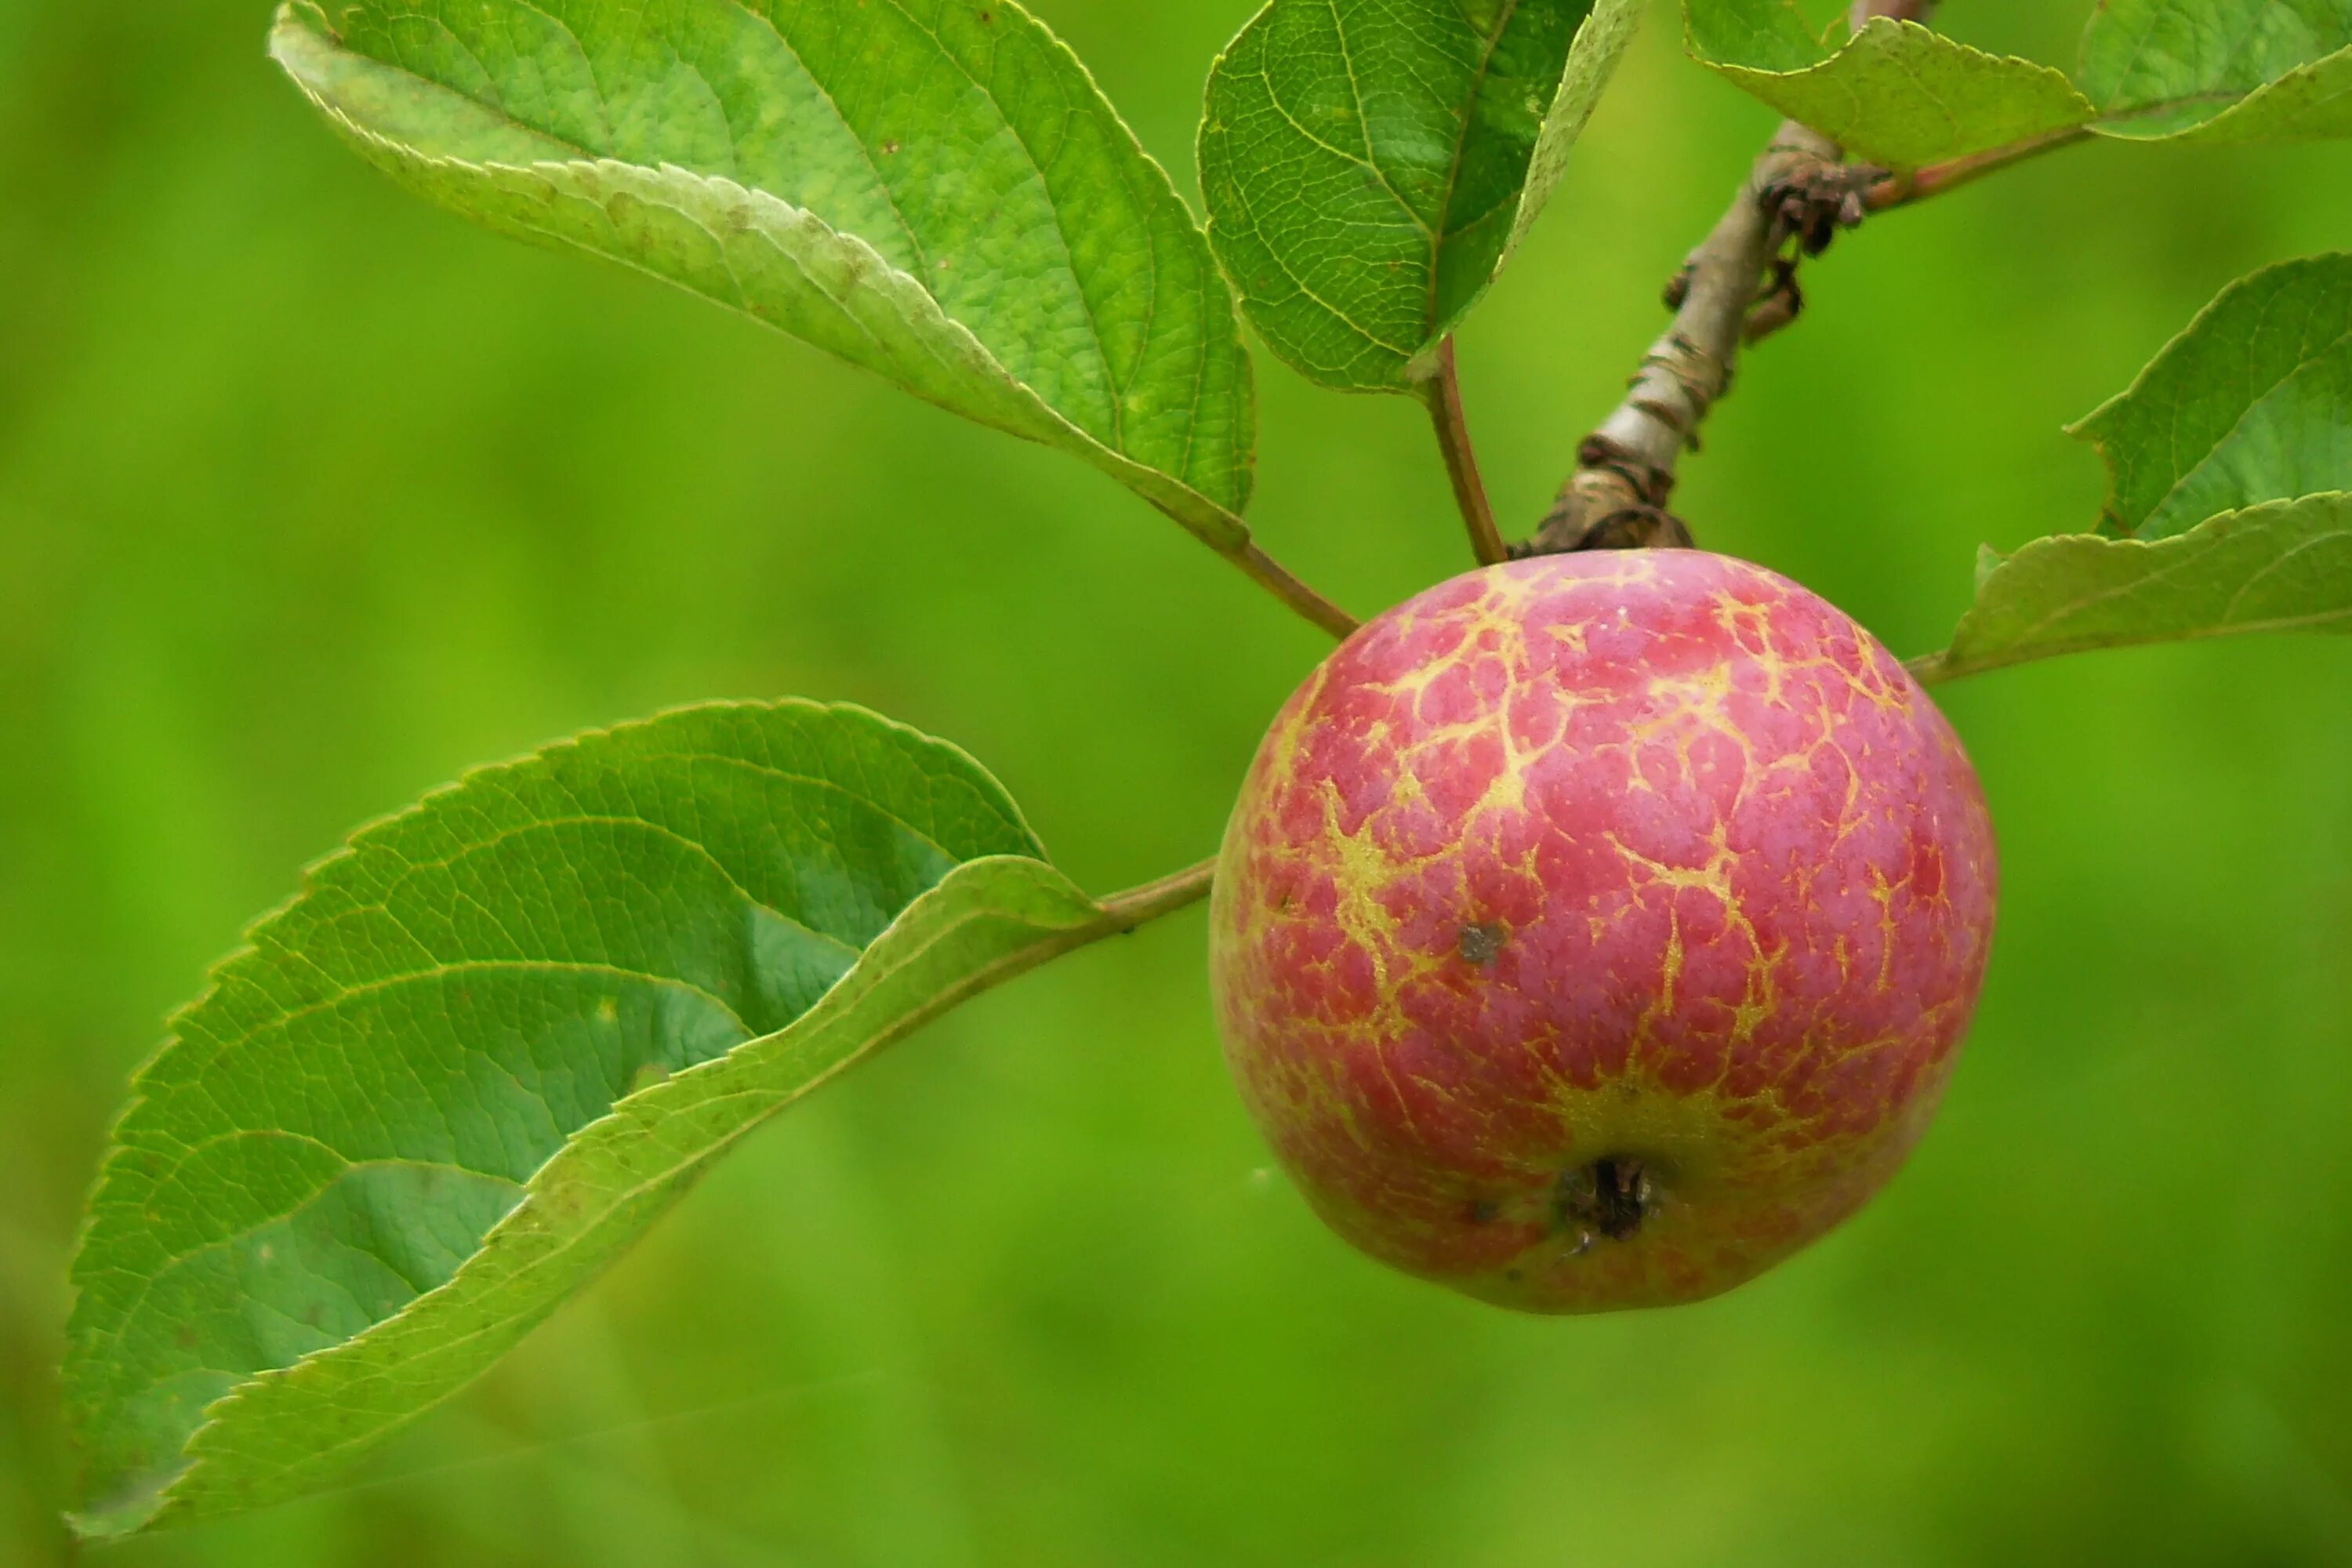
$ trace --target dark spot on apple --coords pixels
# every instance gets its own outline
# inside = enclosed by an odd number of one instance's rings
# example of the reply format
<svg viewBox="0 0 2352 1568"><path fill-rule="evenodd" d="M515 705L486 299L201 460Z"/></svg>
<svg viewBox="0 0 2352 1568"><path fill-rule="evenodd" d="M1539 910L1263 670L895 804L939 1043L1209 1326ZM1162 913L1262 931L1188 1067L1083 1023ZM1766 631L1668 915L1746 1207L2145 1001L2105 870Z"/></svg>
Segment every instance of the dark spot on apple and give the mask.
<svg viewBox="0 0 2352 1568"><path fill-rule="evenodd" d="M1475 965L1486 966L1494 962L1507 941L1507 932L1498 921L1462 926L1458 934L1458 950L1465 960Z"/></svg>
<svg viewBox="0 0 2352 1568"><path fill-rule="evenodd" d="M1561 1228L1580 1227L1621 1242L1639 1233L1651 1199L1651 1181L1641 1161L1623 1156L1610 1156L1561 1172L1555 1195L1556 1218Z"/></svg>
<svg viewBox="0 0 2352 1568"><path fill-rule="evenodd" d="M1475 1225L1485 1225L1492 1222L1498 1216L1499 1211L1498 1205L1491 1200L1482 1199L1472 1202L1467 1211L1469 1222Z"/></svg>

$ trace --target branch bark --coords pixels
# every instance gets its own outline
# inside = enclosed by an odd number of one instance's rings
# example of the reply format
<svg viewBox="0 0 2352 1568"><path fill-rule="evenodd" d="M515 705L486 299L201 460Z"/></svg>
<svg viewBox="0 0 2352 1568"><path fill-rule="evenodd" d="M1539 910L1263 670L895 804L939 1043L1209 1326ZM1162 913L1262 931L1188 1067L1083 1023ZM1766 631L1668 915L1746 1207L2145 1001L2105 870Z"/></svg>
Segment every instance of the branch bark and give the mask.
<svg viewBox="0 0 2352 1568"><path fill-rule="evenodd" d="M1729 389L1740 347L1792 319L1801 306L1792 264L1780 255L1793 239L1816 251L1840 223L1859 220L1862 177L1845 170L1833 142L1794 121L1787 121L1757 161L1731 205L1667 290L1675 319L1647 353L1622 402L1579 447L1578 466L1534 537L1514 549L1517 554L1543 554L1586 549L1690 545L1688 530L1666 510L1681 453L1696 444L1700 423Z"/></svg>
<svg viewBox="0 0 2352 1568"><path fill-rule="evenodd" d="M1723 217L1690 258L1666 293L1675 321L1652 346L1621 405L1579 447L1578 466L1533 538L1511 548L1516 556L1589 549L1691 545L1689 530L1667 510L1681 454L1696 445L1699 425L1729 388L1740 349L1792 321L1803 304L1795 276L1797 253L1817 254L1839 230L1857 224L1868 214L1867 194L1885 182L1885 171L1845 164L1836 143L1792 120L1781 123ZM1856 0L1849 19L1856 31L1875 18L1924 22L1936 0Z"/></svg>

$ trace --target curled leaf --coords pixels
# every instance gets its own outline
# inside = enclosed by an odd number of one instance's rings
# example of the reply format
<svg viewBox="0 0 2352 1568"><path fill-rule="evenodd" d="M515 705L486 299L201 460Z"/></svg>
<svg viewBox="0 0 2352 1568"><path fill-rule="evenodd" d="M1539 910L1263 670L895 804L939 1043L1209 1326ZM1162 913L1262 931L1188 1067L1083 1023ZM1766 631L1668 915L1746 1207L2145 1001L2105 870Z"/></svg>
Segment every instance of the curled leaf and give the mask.
<svg viewBox="0 0 2352 1568"><path fill-rule="evenodd" d="M417 194L503 233L604 258L741 310L979 422L1073 452L1113 474L1221 550L1239 548L1254 457L1254 393L1229 295L1192 216L1066 47L1011 0L693 0L632 9L582 0L300 0L281 9L270 43L274 58L362 154Z"/></svg>
<svg viewBox="0 0 2352 1568"><path fill-rule="evenodd" d="M482 1371L635 1239L749 1129L959 1000L1160 908L1097 905L1055 870L1003 790L964 753L860 710L790 702L700 707L583 738L468 777L357 835L215 972L209 992L176 1016L114 1132L77 1260L65 1393L86 1464L78 1526L110 1536L257 1507L309 1490Z"/></svg>

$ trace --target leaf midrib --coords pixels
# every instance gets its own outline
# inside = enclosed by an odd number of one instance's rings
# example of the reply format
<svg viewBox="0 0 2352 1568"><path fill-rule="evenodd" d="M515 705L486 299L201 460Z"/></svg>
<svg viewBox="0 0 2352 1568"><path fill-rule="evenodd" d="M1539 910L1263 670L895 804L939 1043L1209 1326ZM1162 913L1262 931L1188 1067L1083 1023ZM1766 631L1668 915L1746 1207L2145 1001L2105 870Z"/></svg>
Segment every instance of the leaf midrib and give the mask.
<svg viewBox="0 0 2352 1568"><path fill-rule="evenodd" d="M2171 485L2148 507L2133 528L2135 535L2160 516L2166 508L2218 459L2223 449L2243 432L2254 417L2286 385L2327 357L2352 346L2352 327L2346 328L2318 351L2306 355L2284 373L2271 380L2248 399L2246 406L2207 448L2176 476ZM2325 308L2326 289L2323 288L2308 308L2312 315ZM2171 423L2177 427L2179 416L2187 400L2175 397ZM2240 502L2240 509L2285 498L2272 497Z"/></svg>
<svg viewBox="0 0 2352 1568"><path fill-rule="evenodd" d="M1339 51L1340 62L1348 79L1350 94L1356 108L1356 121L1365 147L1361 163L1379 178L1383 188L1414 225L1429 233L1430 226L1423 220L1397 189L1386 170L1379 163L1367 115L1365 99L1357 72L1339 0L1326 0ZM1270 73L1266 74L1270 100L1278 102L1274 94ZM1284 109L1285 117L1297 125L1297 120Z"/></svg>
<svg viewBox="0 0 2352 1568"><path fill-rule="evenodd" d="M2148 58L2166 13L2153 5L2146 15L2146 26L2132 42L2122 70L2117 73L2117 80L2128 79ZM2248 98L2271 84L2264 82L2232 92L2227 89L2180 97L2168 101L2174 107ZM2249 27L2224 49L2220 64L2224 70L2236 63L2237 52L2251 36L2252 17L2249 14ZM2169 62L2183 67L2185 75L2194 69L2175 57ZM2144 114L2161 110L2144 108L2132 112ZM2315 62L2307 61L2293 68L2285 75Z"/></svg>
<svg viewBox="0 0 2352 1568"><path fill-rule="evenodd" d="M243 1030L231 1038L206 1034L216 1047L203 1059L208 1068L225 1058L231 1049L270 1039L311 1018L338 1010L355 999L460 974L530 972L607 975L680 991L709 1002L741 1028L747 1039L759 1034L727 1000L686 978L592 961L542 959L466 959L385 976L338 989L333 994L289 1010L257 1027ZM809 933L853 955L863 951L813 931ZM184 1032L174 1036L174 1043L191 1043ZM778 915L779 919L798 926L790 917Z"/></svg>
<svg viewBox="0 0 2352 1568"><path fill-rule="evenodd" d="M354 996L438 978L448 973L481 969L524 969L603 972L658 985L671 985L707 999L736 1025L747 1037L730 1050L762 1036L756 1034L730 1003L684 979L613 965L559 960L467 960L379 978L356 984L337 983L334 994L279 1013L266 1025L224 1037L205 1032L213 1048L204 1060L215 1063L226 1051L279 1033L304 1018L336 1009ZM742 902L843 950L854 956L867 951L830 935L753 896L706 845L666 825L638 816L577 813L547 817L496 830L449 856L427 859L400 858L401 870L394 885L425 871L452 868L459 859L491 850L529 834L569 826L603 826L643 828L698 855ZM739 766L788 782L829 787L850 798L869 805L950 861L949 872L970 860L954 856L870 796L858 795L835 781L793 773L742 758L728 757L710 752L647 751L636 754L642 759ZM432 949L389 909L389 894L338 912L338 919L358 914L380 914L400 929L422 953ZM190 1046L187 1026L201 1020L205 1005L220 997L219 983L174 1018L171 1043ZM158 1089L166 1093L179 1085L141 1085L138 1099L123 1117L126 1139L121 1152L133 1146L127 1141L139 1112L155 1104ZM118 1347L146 1300L145 1289L127 1305L102 1343ZM892 923L925 894L940 885L936 879L892 915ZM259 939L269 933L257 930L255 942L246 954L259 958L263 952ZM256 1132L281 1132L290 1136L305 1136L285 1129L248 1129ZM223 982L235 977L227 973L237 962L234 958L224 965ZM541 783L562 789L561 779L542 776ZM807 1015L807 1008L780 1027L787 1029ZM365 845L361 839L346 854L355 858ZM575 1127L565 1133L565 1142L579 1130Z"/></svg>
<svg viewBox="0 0 2352 1568"><path fill-rule="evenodd" d="M357 898L336 919L375 912L392 922L425 954L434 948L390 908L391 896L400 884L422 873L450 869L460 861L500 848L521 837L568 827L604 826L640 829L698 856L744 903L850 952L864 951L753 894L707 844L667 824L641 816L615 814L572 813L502 827L446 856L415 859L397 856L381 845L357 841L350 848L351 860L338 858L330 865L347 868L366 850L395 859L401 868L384 892L363 900ZM877 815L896 824L947 863L940 877L972 858L953 853L879 804L842 785L830 785L846 798L872 806ZM271 950L294 959L301 956L275 942L276 931L268 923L256 930L246 952L259 954L265 940L272 940ZM173 1029L196 1017L217 994L217 986L173 1016ZM825 786L832 782L777 772L778 779ZM235 955L222 966L224 979L236 962ZM305 958L312 972L325 977L329 973ZM342 988L344 983L328 978L326 983ZM914 896L938 884L936 879ZM311 1011L317 1003L293 1012Z"/></svg>
<svg viewBox="0 0 2352 1568"><path fill-rule="evenodd" d="M304 1016L338 1006L352 996L441 977L444 973L478 971L551 970L567 973L601 973L656 986L678 989L709 1001L736 1025L744 1037L729 1047L730 1051L764 1036L757 1034L732 1006L719 997L682 979L628 970L616 965L554 961L470 961L390 977L347 989L338 995L281 1016L263 1027L218 1043L223 1047L245 1044L278 1031ZM404 1163L459 1171L464 1173L527 1189L530 1177L519 1182L510 1174L477 1171L452 1162L418 1160L414 1158L357 1160L322 1138L285 1127L240 1128L194 1145L182 1145L180 1156L153 1179L159 1189L204 1148L240 1136L282 1136L310 1142L333 1155L349 1169L373 1164ZM167 1254L167 1266L177 1264L250 1235L266 1225L281 1222L318 1195L316 1189L291 1208L274 1214L259 1224L187 1251ZM121 1346L159 1279L150 1279L123 1310L118 1321L101 1342L112 1349ZM507 1077L520 1092L550 1110L546 1099L508 1072ZM589 1122L564 1130L559 1149ZM154 1103L152 1092L143 1094L134 1110ZM789 1028L809 1011L805 1009L781 1027ZM178 1035L172 1043L187 1043L185 1035ZM217 1060L221 1053L216 1049L207 1060ZM134 1147L126 1140L123 1150ZM157 1380L151 1379L145 1386L152 1386Z"/></svg>
<svg viewBox="0 0 2352 1568"><path fill-rule="evenodd" d="M1055 201L1044 167L1012 115L1003 111L1000 100L947 47L943 38L912 14L900 0L884 0L889 6L932 43L940 58L959 73L993 107L1014 144L1020 147L1041 192L1064 256L1065 268L1072 290L1084 310L1096 357L1110 395L1111 448L1124 455L1124 421L1126 389L1121 384L1092 300L1077 272L1076 256L1059 204ZM763 16L772 32L782 41L782 30ZM852 129L851 139L864 144ZM1150 270L1157 277L1156 257Z"/></svg>
<svg viewBox="0 0 2352 1568"><path fill-rule="evenodd" d="M1259 218L1245 181L1234 181L1234 195L1266 257L1302 296L1373 349L1403 360L1411 355L1412 349L1391 343L1354 320L1352 316L1322 296L1291 264L1283 248L1270 238L1271 229ZM1392 199L1399 198L1376 166L1312 134L1290 111L1276 94L1270 73L1261 65L1257 73L1265 89L1267 102L1310 142L1347 161L1362 164L1379 175ZM1400 208L1420 226L1417 217L1399 200Z"/></svg>
<svg viewBox="0 0 2352 1568"><path fill-rule="evenodd" d="M561 1242L524 1265L525 1273L544 1269L583 1246L614 1214L697 1165L718 1157L779 1110L803 1099L856 1063L862 1055L901 1037L1013 972L1043 948L1068 940L1090 928L1051 931L986 965L904 1015L817 1074L774 1096L780 1102L752 1115L704 1147L660 1165L632 1185L607 1193L593 1219L579 1222ZM488 1254L491 1240L530 1209L534 1192L528 1184L522 1198L482 1239L475 1253L451 1279L357 1334L303 1359L312 1362L345 1352L404 1319L429 1299L457 1288L474 1260ZM869 994L976 921L999 916L1003 911L982 907L941 928L938 933L900 958L891 968L871 973L866 994ZM190 1434L182 1451L190 1464L163 1489L160 1508L168 1507L181 1482L205 1462L196 1447L210 1421ZM365 1447L382 1435L380 1427L316 1446L313 1454L331 1457ZM444 1339L423 1353L443 1354L497 1331L504 1324L489 1322ZM787 1034L811 1016L806 1014L783 1029L739 1045L730 1056ZM857 977L853 970L827 995L831 996ZM720 1058L702 1066L710 1067L730 1058ZM565 1140L569 1149L581 1133ZM670 1081L678 1082L689 1076L683 1073ZM236 1389L223 1397L235 1398Z"/></svg>
<svg viewBox="0 0 2352 1568"><path fill-rule="evenodd" d="M1462 167L1472 135L1476 107L1486 82L1501 38L1517 12L1521 0L1504 0L1486 45L1459 115L1460 127L1438 207L1439 222L1431 234L1428 285L1424 308L1423 338L1434 330L1440 319L1439 303L1443 255L1448 242L1462 230L1452 227L1449 221Z"/></svg>
<svg viewBox="0 0 2352 1568"><path fill-rule="evenodd" d="M2020 645L2030 642L2055 624L2100 605L2139 594L2181 572L2203 563L2204 551L2181 547L2181 558L2134 581L2084 596L2053 611L2022 629L2011 641ZM2315 624L2352 616L2352 605L2340 610L2318 612L2309 616L2284 618L2276 623L2232 623L2218 618L2214 626L2187 634L2168 634L2164 640L2187 640L2190 637L2279 626ZM2317 534L2297 545L2290 555L2325 542L2352 538L2352 528ZM2105 541L2106 544L2158 549L2172 541ZM2080 647L2096 647L2125 639L2092 637L2082 640ZM2255 578L2250 578L2232 598L2233 605Z"/></svg>

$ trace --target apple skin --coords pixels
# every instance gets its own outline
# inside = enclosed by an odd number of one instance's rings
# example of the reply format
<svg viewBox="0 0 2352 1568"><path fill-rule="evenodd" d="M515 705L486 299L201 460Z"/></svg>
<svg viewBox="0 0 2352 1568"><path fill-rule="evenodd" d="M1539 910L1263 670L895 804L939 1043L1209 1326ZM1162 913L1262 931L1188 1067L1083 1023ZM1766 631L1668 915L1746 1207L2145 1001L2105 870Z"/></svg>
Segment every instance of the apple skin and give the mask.
<svg viewBox="0 0 2352 1568"><path fill-rule="evenodd" d="M1213 992L1229 1064L1247 1109L1317 1212L1373 1258L1492 1302L1533 1312L1580 1312L1695 1301L1747 1281L1844 1220L1889 1179L1931 1119L1978 998L1993 923L1997 871L1993 832L1978 779L1950 726L1901 665L1846 615L1771 571L1698 551L1630 551L1545 557L1486 568L1439 585L1376 618L1346 641L1284 706L1254 762L1224 838L1211 913Z"/></svg>

